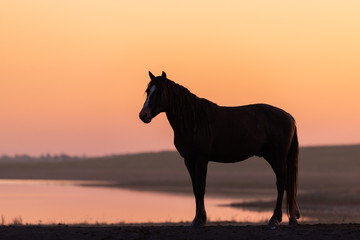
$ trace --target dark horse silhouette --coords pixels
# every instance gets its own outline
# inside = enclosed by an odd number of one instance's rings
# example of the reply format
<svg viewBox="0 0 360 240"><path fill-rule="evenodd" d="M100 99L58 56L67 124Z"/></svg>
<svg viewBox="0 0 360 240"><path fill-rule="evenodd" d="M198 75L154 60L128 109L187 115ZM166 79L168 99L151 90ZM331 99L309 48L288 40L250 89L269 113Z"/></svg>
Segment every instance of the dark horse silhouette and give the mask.
<svg viewBox="0 0 360 240"><path fill-rule="evenodd" d="M151 79L146 90L147 98L139 115L141 120L145 123L150 123L152 119L161 112L165 112L169 122L174 132L174 143L177 150L184 159L187 168L191 177L193 189L196 201L196 215L192 224L195 227L203 226L207 220L204 204L204 198L206 182L207 166L209 161L229 163L241 161L255 155L260 157L264 157L271 166L276 175L277 195L277 200L274 213L269 222L271 226L279 224L282 220L282 204L284 192L286 189L286 202L289 219L289 224L296 224L300 214L296 199L297 187L298 155L299 151L296 126L294 118L286 112L278 108L264 104L258 104L235 107L223 107L203 98L199 98L184 87L168 79L163 71L161 76L155 77L150 71L149 73Z"/></svg>

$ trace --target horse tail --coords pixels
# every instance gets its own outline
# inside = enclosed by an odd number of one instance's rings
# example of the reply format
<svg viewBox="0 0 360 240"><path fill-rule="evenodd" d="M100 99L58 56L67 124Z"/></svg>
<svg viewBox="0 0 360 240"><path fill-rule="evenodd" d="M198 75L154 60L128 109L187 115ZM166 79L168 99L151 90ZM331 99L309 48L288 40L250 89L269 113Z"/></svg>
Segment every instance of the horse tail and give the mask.
<svg viewBox="0 0 360 240"><path fill-rule="evenodd" d="M298 168L299 148L297 132L297 130L295 126L295 131L293 136L288 154L286 163L287 165L287 176L286 187L287 209L287 213L290 217L295 215L298 218L300 218L300 213L297 202L296 196L297 196L298 174Z"/></svg>

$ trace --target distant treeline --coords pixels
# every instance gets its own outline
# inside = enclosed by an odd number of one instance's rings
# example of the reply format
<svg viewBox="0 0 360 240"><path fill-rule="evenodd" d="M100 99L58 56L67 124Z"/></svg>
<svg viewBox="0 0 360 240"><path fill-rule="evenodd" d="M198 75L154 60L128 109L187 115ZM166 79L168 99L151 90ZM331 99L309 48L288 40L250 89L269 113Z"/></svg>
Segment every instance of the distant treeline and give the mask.
<svg viewBox="0 0 360 240"><path fill-rule="evenodd" d="M67 161L83 159L87 159L86 155L80 156L82 157L76 156L70 156L66 154L54 154L52 155L48 153L49 154L42 154L41 156L37 157L30 156L25 154L21 155L10 156L8 155L2 155L0 158L0 162L45 162L50 161L48 162L59 161Z"/></svg>

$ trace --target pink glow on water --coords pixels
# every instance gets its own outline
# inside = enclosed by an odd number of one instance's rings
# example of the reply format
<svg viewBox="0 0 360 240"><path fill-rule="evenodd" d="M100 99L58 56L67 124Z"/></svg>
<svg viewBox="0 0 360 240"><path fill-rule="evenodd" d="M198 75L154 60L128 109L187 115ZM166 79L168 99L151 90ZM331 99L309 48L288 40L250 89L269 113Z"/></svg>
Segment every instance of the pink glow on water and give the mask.
<svg viewBox="0 0 360 240"><path fill-rule="evenodd" d="M5 224L11 224L15 218L22 218L22 223L35 224L41 223L45 224L64 223L68 224L77 223L87 223L91 224L98 223L139 223L150 222L154 223L167 222L179 222L184 221L188 222L193 219L195 210L195 202L193 196L186 196L147 192L142 192L113 188L91 187L85 187L76 185L72 182L66 181L47 181L1 180L0 183L1 214L5 220ZM259 212L243 210L227 207L220 206L218 205L228 204L235 201L239 203L239 199L227 199L206 197L205 204L210 221L264 222L271 216L272 212Z"/></svg>

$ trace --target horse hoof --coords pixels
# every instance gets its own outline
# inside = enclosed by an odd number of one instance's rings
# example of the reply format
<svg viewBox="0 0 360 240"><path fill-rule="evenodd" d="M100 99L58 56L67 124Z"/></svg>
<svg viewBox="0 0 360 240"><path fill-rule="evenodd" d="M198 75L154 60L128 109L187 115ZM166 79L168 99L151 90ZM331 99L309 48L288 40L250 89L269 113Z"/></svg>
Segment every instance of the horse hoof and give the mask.
<svg viewBox="0 0 360 240"><path fill-rule="evenodd" d="M205 226L205 224L198 221L193 221L192 223L192 227L195 228L200 228Z"/></svg>
<svg viewBox="0 0 360 240"><path fill-rule="evenodd" d="M272 217L271 217L268 223L268 226L273 227L275 227L279 225L280 223L276 218Z"/></svg>
<svg viewBox="0 0 360 240"><path fill-rule="evenodd" d="M298 225L298 222L295 216L289 218L289 222L288 225L290 226L294 226Z"/></svg>
<svg viewBox="0 0 360 240"><path fill-rule="evenodd" d="M206 222L203 222L197 219L194 219L192 223L192 227L196 228L200 228L205 226Z"/></svg>
<svg viewBox="0 0 360 240"><path fill-rule="evenodd" d="M191 226L194 228L200 228L204 226L202 223L198 222L193 222Z"/></svg>

